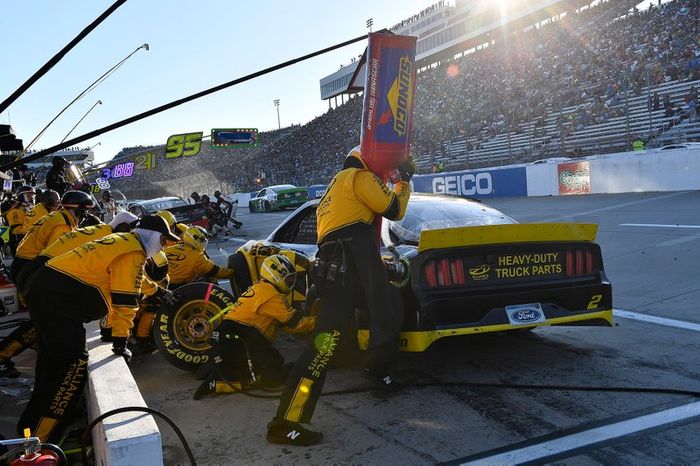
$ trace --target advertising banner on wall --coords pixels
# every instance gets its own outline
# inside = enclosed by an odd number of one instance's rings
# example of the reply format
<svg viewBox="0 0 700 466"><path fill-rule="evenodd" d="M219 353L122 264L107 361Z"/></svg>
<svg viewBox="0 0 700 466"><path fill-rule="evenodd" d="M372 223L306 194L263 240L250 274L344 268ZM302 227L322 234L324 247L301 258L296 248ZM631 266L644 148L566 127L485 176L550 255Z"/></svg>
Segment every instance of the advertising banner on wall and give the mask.
<svg viewBox="0 0 700 466"><path fill-rule="evenodd" d="M585 194L590 193L590 173L588 160L581 162L558 164L558 171L559 195Z"/></svg>
<svg viewBox="0 0 700 466"><path fill-rule="evenodd" d="M527 196L527 183L525 166L505 169L471 170L414 176L412 180L412 191L417 192L446 194L466 197L488 198L493 197L508 197Z"/></svg>

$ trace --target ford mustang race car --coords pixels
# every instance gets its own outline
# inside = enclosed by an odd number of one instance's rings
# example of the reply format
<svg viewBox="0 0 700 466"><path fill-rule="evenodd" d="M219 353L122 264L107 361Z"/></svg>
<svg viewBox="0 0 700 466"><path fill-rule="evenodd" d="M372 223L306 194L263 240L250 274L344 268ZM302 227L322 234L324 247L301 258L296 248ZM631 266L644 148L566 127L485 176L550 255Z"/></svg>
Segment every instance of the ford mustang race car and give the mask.
<svg viewBox="0 0 700 466"><path fill-rule="evenodd" d="M402 278L391 281L403 297L405 315L401 340L402 351L423 351L440 338L459 335L528 330L538 326L557 325L612 326L612 291L604 270L600 248L594 241L597 231L597 225L574 223L519 224L502 212L477 201L450 196L413 193L410 198L405 216L401 221L383 220L381 235L382 255L393 255L392 261L400 261L405 271ZM210 336L220 322L220 313L236 300L234 295L215 285L192 284L181 294L179 302L171 309L162 309L157 316L154 336L165 358L181 369L192 370L209 359ZM282 249L296 250L313 259L317 251L316 209L320 200L311 200L295 211L265 239ZM304 272L297 281L294 304L309 313L318 305L315 289ZM359 346L365 348L369 337L366 314L360 309L357 322ZM232 254L227 261L233 270L245 270Z"/></svg>
<svg viewBox="0 0 700 466"><path fill-rule="evenodd" d="M263 189L250 199L249 204L250 213L278 210L292 207L293 209L300 206L310 199L306 188L299 188L292 185L275 185Z"/></svg>
<svg viewBox="0 0 700 466"><path fill-rule="evenodd" d="M526 329L548 325L579 325L612 326L612 290L604 270L600 247L594 242L598 225L574 223L519 224L503 213L478 201L449 196L413 193L410 199L406 214L401 221L383 221L381 240L384 254L391 251L407 266L406 278L393 284L401 289L405 307L405 316L401 344L403 351L423 351L434 341L449 336ZM307 203L287 218L267 239L284 248L299 250L312 257L316 251L316 210L319 200ZM368 339L367 325L360 313L358 338L362 347Z"/></svg>

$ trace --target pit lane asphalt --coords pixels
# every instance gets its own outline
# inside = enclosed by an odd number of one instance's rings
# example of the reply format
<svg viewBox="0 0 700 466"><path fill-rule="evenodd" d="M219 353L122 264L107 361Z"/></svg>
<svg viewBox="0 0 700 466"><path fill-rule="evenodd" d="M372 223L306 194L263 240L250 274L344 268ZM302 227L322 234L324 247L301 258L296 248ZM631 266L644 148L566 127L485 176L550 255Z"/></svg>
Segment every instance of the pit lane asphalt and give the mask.
<svg viewBox="0 0 700 466"><path fill-rule="evenodd" d="M428 464L468 459L483 451L491 464L504 462L488 452L499 448L508 452L528 441L536 448L545 449L543 435L557 438L602 426L618 426L620 422L698 402L697 398L675 395L573 392L451 387L409 388L387 402L375 400L367 393L321 398L311 427L326 433L323 443L308 449L271 445L264 440L265 426L277 407L277 401L255 399L238 394L191 400L191 395L199 383L192 375L174 368L156 353L131 365L147 404L170 415L185 433L200 464L267 464L290 463L313 464ZM457 381L610 386L661 387L700 391L700 331L618 317L615 327L573 327L541 328L520 336L486 335L441 341L422 354L403 353L395 376L403 382ZM583 221L601 224L597 240L603 252L606 271L613 284L615 308L642 315L700 324L700 282L697 278L700 261L700 229L621 225L630 224L700 225L700 192L678 192L531 198L492 199L487 202L521 221ZM697 463L700 456L700 418L692 416L646 431L566 453L559 453L558 464L622 464ZM249 214L246 209L238 209L245 240L267 235L288 213ZM330 371L325 391L361 386L357 367ZM161 424L166 464L186 464L186 457L167 425ZM224 264L226 253L235 249L235 240L209 245L212 258ZM281 351L292 360L303 345L286 338Z"/></svg>

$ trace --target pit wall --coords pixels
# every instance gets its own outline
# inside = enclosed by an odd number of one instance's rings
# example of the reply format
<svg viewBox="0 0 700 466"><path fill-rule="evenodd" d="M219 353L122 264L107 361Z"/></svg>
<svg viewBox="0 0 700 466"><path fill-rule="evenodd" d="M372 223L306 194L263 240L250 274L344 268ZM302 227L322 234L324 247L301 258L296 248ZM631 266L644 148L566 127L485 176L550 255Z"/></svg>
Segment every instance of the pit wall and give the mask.
<svg viewBox="0 0 700 466"><path fill-rule="evenodd" d="M549 160L542 163L450 172L414 176L412 182L413 192L437 193L479 198L609 193L657 191L676 191L700 189L700 149L678 149L665 151L654 150L611 154L586 158L563 160Z"/></svg>

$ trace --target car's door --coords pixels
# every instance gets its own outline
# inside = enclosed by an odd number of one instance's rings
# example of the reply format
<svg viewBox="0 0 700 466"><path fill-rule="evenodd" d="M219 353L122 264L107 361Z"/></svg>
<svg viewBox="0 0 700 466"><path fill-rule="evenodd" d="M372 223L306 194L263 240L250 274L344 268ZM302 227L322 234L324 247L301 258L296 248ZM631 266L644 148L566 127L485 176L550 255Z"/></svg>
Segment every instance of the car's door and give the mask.
<svg viewBox="0 0 700 466"><path fill-rule="evenodd" d="M317 239L316 210L317 204L311 204L292 213L267 239L283 248L297 250L302 252L309 257L315 256L317 249L316 243Z"/></svg>

